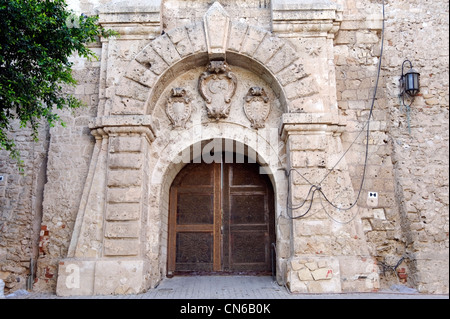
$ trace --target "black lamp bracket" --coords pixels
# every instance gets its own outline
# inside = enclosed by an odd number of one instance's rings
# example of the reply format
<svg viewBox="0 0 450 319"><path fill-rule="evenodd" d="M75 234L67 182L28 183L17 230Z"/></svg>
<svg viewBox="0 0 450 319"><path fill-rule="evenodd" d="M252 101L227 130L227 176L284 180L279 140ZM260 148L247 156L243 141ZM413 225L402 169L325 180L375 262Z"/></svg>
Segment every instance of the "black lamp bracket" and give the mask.
<svg viewBox="0 0 450 319"><path fill-rule="evenodd" d="M402 74L400 78L400 87L401 89L399 97L400 96L401 97L402 105L408 108L411 106L414 101L415 96L413 95L411 95L406 92L405 81L405 77L404 68L406 63L409 63L411 69L413 68L412 64L410 60L406 59L402 64ZM410 103L408 104L405 103L405 95L407 95L410 97L411 97Z"/></svg>

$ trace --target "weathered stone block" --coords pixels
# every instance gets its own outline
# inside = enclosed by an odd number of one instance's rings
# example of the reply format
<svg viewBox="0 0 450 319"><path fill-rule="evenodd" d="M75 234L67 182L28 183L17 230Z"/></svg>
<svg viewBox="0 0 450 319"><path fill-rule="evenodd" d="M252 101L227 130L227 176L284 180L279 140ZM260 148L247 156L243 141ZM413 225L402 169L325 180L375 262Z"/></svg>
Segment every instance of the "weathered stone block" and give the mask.
<svg viewBox="0 0 450 319"><path fill-rule="evenodd" d="M289 107L289 111L292 112L306 113L310 114L319 113L323 113L325 109L324 108L324 102L320 96L316 94L316 95L309 96L305 97L301 97L291 101Z"/></svg>
<svg viewBox="0 0 450 319"><path fill-rule="evenodd" d="M141 199L142 191L143 190L139 187L129 187L125 188L109 188L107 192L107 201L110 203L139 203Z"/></svg>
<svg viewBox="0 0 450 319"><path fill-rule="evenodd" d="M325 150L327 147L327 139L324 133L323 135L292 135L289 140L289 147L291 151L298 151L319 150Z"/></svg>
<svg viewBox="0 0 450 319"><path fill-rule="evenodd" d="M301 261L297 260L291 260L290 262L290 266L292 270L297 271L302 270L300 269L304 268L303 262L302 264Z"/></svg>
<svg viewBox="0 0 450 319"><path fill-rule="evenodd" d="M165 35L159 37L154 40L151 44L152 47L165 62L169 65L171 65L176 62L180 60L181 58L173 43L171 41L169 37L168 37L166 33Z"/></svg>
<svg viewBox="0 0 450 319"><path fill-rule="evenodd" d="M207 11L204 17L204 22L207 46L210 59L225 58L225 54L228 37L229 28L230 24L230 17L221 5L216 1Z"/></svg>
<svg viewBox="0 0 450 319"><path fill-rule="evenodd" d="M109 155L109 168L112 169L140 169L142 166L143 159L141 154L133 153L112 153L110 154Z"/></svg>
<svg viewBox="0 0 450 319"><path fill-rule="evenodd" d="M121 170L117 171L109 171L108 176L108 186L111 187L121 187L140 186L142 182L142 172L139 170Z"/></svg>
<svg viewBox="0 0 450 319"><path fill-rule="evenodd" d="M140 203L107 203L106 210L106 219L109 221L117 221L134 220L138 220L140 217L141 208Z"/></svg>
<svg viewBox="0 0 450 319"><path fill-rule="evenodd" d="M281 71L285 68L289 66L293 63L298 59L298 56L294 48L290 45L286 43L281 49L277 51L275 55L268 61L266 66L275 74L276 74Z"/></svg>
<svg viewBox="0 0 450 319"><path fill-rule="evenodd" d="M378 37L376 33L368 31L360 31L356 32L356 43L359 44L374 44L378 43L380 39Z"/></svg>
<svg viewBox="0 0 450 319"><path fill-rule="evenodd" d="M104 244L104 254L107 256L137 256L139 252L139 246L140 244L138 239L105 239Z"/></svg>
<svg viewBox="0 0 450 319"><path fill-rule="evenodd" d="M317 281L318 280L331 280L333 276L333 270L328 268L319 268L321 269L317 269L311 272L312 277Z"/></svg>
<svg viewBox="0 0 450 319"><path fill-rule="evenodd" d="M304 257L293 257L288 265L288 281L289 287L292 292L315 293L339 293L342 291L339 267L339 261L333 257L320 257L306 256ZM293 268L293 264L298 264L301 268L297 270ZM329 266L318 268L319 264Z"/></svg>
<svg viewBox="0 0 450 319"><path fill-rule="evenodd" d="M317 235L315 236L307 237L303 237L297 236L296 240L294 244L294 250L297 255L309 254L316 255L333 255L331 243L333 242L333 237L328 235Z"/></svg>
<svg viewBox="0 0 450 319"><path fill-rule="evenodd" d="M294 82L286 86L285 91L286 89L286 95L288 99L295 99L295 98L311 96L311 95L319 93L319 87L316 80L312 77L308 77L303 79L296 82Z"/></svg>
<svg viewBox="0 0 450 319"><path fill-rule="evenodd" d="M308 288L305 282L305 281L300 280L298 273L293 271L289 271L287 274L287 285L289 289L292 293L308 293Z"/></svg>
<svg viewBox="0 0 450 319"><path fill-rule="evenodd" d="M230 35L228 45L228 50L239 52L242 46L242 44L245 38L245 35L247 31L248 25L243 23L233 22L231 25L230 31Z"/></svg>
<svg viewBox="0 0 450 319"><path fill-rule="evenodd" d="M277 78L283 86L284 86L290 83L295 82L308 76L309 75L305 70L303 64L303 60L300 59L292 63L285 68L277 74Z"/></svg>
<svg viewBox="0 0 450 319"><path fill-rule="evenodd" d="M329 220L302 220L295 224L295 229L297 236L322 236L326 235L330 233L331 225ZM317 265L314 266L313 263L309 263L305 266L314 271L317 267ZM304 192L305 198L308 192Z"/></svg>
<svg viewBox="0 0 450 319"><path fill-rule="evenodd" d="M188 35L192 45L193 53L201 52L205 52L207 49L204 27L203 26L203 22L200 22L195 24L186 27Z"/></svg>
<svg viewBox="0 0 450 319"><path fill-rule="evenodd" d="M113 101L114 101L111 105L111 114L114 115L129 115L134 114L138 115L142 115L146 114L144 109L145 105L143 101L140 101L130 97L127 97L115 96Z"/></svg>
<svg viewBox="0 0 450 319"><path fill-rule="evenodd" d="M56 294L59 296L73 296L92 295L94 292L95 263L95 261L85 261L73 259L64 259L59 262L58 273L58 278L56 290Z"/></svg>
<svg viewBox="0 0 450 319"><path fill-rule="evenodd" d="M259 46L254 55L254 58L264 64L270 59L273 57L276 52L282 48L284 44L282 40L276 37L273 37L268 35L266 36L265 36L262 42Z"/></svg>
<svg viewBox="0 0 450 319"><path fill-rule="evenodd" d="M162 74L168 67L168 65L153 49L151 45L149 45L141 51L136 57L136 61L137 61L142 64L146 67L153 72L158 75Z"/></svg>
<svg viewBox="0 0 450 319"><path fill-rule="evenodd" d="M311 293L325 294L326 293L339 293L343 290L342 289L340 281L332 280L322 280L316 281L316 280L308 283L308 291Z"/></svg>
<svg viewBox="0 0 450 319"><path fill-rule="evenodd" d="M145 261L137 259L139 260L106 260L98 261L96 265L94 289L96 295L107 295L130 294L136 294L144 292L146 288L145 271L147 267Z"/></svg>
<svg viewBox="0 0 450 319"><path fill-rule="evenodd" d="M267 33L265 30L253 27L248 27L246 37L242 46L241 51L244 54L248 54L246 55L252 56L260 44L264 37Z"/></svg>
<svg viewBox="0 0 450 319"><path fill-rule="evenodd" d="M137 100L145 102L147 98L150 91L148 87L141 84L132 80L131 80L124 78L121 82L116 88L116 95L126 97L132 98Z"/></svg>
<svg viewBox="0 0 450 319"><path fill-rule="evenodd" d="M373 211L373 216L375 219L386 220L386 218L384 208L378 208L380 209L375 209L371 210Z"/></svg>
<svg viewBox="0 0 450 319"><path fill-rule="evenodd" d="M126 77L135 81L143 85L148 87L152 87L156 83L157 77L149 68L140 63L139 63L135 60L133 60L130 64L128 68L128 70L125 76Z"/></svg>
<svg viewBox="0 0 450 319"><path fill-rule="evenodd" d="M337 36L335 42L336 40L336 44L352 44L356 42L356 32L352 31L340 31Z"/></svg>
<svg viewBox="0 0 450 319"><path fill-rule="evenodd" d="M316 262L308 261L310 262L306 262L305 265L310 271L314 271L318 269L318 267L319 267L317 262Z"/></svg>
<svg viewBox="0 0 450 319"><path fill-rule="evenodd" d="M298 276L301 281L310 281L314 280L314 279L309 269L305 268L302 269L298 271Z"/></svg>
<svg viewBox="0 0 450 319"><path fill-rule="evenodd" d="M127 222L107 222L105 230L105 237L110 238L139 238L140 225L138 221L129 221Z"/></svg>
<svg viewBox="0 0 450 319"><path fill-rule="evenodd" d="M110 137L110 141L109 150L110 153L121 152L139 152L141 151L142 139L140 136L114 136Z"/></svg>
<svg viewBox="0 0 450 319"><path fill-rule="evenodd" d="M363 291L367 292L374 291L380 288L380 284L379 269L376 261L371 257L339 257L340 269L340 273L342 280L342 289L344 292Z"/></svg>
<svg viewBox="0 0 450 319"><path fill-rule="evenodd" d="M307 165L307 153L302 151L303 152L292 152L290 153L291 159L291 163L292 167L297 168L306 167Z"/></svg>
<svg viewBox="0 0 450 319"><path fill-rule="evenodd" d="M174 45L177 51L181 57L185 57L193 52L193 49L190 41L188 36L186 28L182 27L179 27L167 33L168 36Z"/></svg>
<svg viewBox="0 0 450 319"><path fill-rule="evenodd" d="M308 151L300 152L296 151L298 152L291 152L291 162L293 167L326 167L327 159L327 155L325 152L321 151Z"/></svg>

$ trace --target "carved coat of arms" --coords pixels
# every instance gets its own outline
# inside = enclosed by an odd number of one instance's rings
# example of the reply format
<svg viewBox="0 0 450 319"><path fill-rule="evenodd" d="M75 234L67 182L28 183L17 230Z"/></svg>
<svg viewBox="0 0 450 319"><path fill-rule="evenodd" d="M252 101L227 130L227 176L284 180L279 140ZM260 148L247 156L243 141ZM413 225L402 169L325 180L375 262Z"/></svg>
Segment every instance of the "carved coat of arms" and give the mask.
<svg viewBox="0 0 450 319"><path fill-rule="evenodd" d="M230 110L230 102L236 91L237 83L237 78L231 71L226 62L222 61L211 61L207 68L206 72L203 72L199 79L198 85L199 87L199 91L206 104L208 116L217 120L228 117Z"/></svg>
<svg viewBox="0 0 450 319"><path fill-rule="evenodd" d="M269 98L265 92L264 88L256 87L251 87L248 92L244 99L244 111L247 117L250 121L252 127L257 129L265 127L265 122L269 115L271 108L271 106L269 102Z"/></svg>
<svg viewBox="0 0 450 319"><path fill-rule="evenodd" d="M168 117L172 124L173 128L185 128L187 122L190 117L191 113L191 109L190 100L187 95L187 91L182 88L173 88L171 91L171 96L168 100L166 108L166 113Z"/></svg>

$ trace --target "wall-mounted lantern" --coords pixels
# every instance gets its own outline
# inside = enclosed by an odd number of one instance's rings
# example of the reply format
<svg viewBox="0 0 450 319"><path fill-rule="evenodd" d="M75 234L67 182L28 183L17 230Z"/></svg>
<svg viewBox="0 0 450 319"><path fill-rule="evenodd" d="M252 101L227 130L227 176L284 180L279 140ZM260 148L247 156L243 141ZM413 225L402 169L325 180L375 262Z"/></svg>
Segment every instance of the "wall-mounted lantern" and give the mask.
<svg viewBox="0 0 450 319"><path fill-rule="evenodd" d="M401 98L402 107L405 105L407 114L408 122L408 129L411 134L410 123L410 107L412 104L416 95L420 92L420 75L413 67L411 61L405 60L402 65L402 74L400 78L400 93L399 97ZM409 104L405 104L405 96L409 96L411 99ZM406 63L409 63L410 68L405 74L404 70Z"/></svg>
<svg viewBox="0 0 450 319"><path fill-rule="evenodd" d="M419 83L420 75L414 68L413 70L412 64L409 60L405 60L402 65L402 74L400 79L401 91L400 95L402 96L403 103L404 105L404 97L405 93L411 97L415 97L419 92L420 88ZM410 67L410 68L405 74L404 72L404 68L406 63L409 63Z"/></svg>

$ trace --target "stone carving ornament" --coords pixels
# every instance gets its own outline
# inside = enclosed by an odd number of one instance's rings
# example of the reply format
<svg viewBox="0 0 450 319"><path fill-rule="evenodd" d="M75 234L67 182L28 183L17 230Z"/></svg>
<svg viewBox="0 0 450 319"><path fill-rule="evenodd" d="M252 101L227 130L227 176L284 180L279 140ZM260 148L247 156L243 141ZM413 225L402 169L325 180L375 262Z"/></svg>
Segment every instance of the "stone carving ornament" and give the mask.
<svg viewBox="0 0 450 319"><path fill-rule="evenodd" d="M187 91L183 88L172 88L171 92L171 96L168 100L166 108L166 113L172 124L173 128L186 128L186 123L190 117L191 113L191 109L190 100L187 95Z"/></svg>
<svg viewBox="0 0 450 319"><path fill-rule="evenodd" d="M227 118L230 110L230 102L236 91L237 83L237 78L231 71L229 67L225 61L211 61L207 67L206 72L203 72L199 79L198 85L201 96L205 100L208 114L209 117L218 120L221 118Z"/></svg>
<svg viewBox="0 0 450 319"><path fill-rule="evenodd" d="M269 115L271 108L268 97L264 89L260 87L251 87L248 92L244 99L244 111L247 117L250 121L252 127L256 129L265 127L265 122Z"/></svg>

